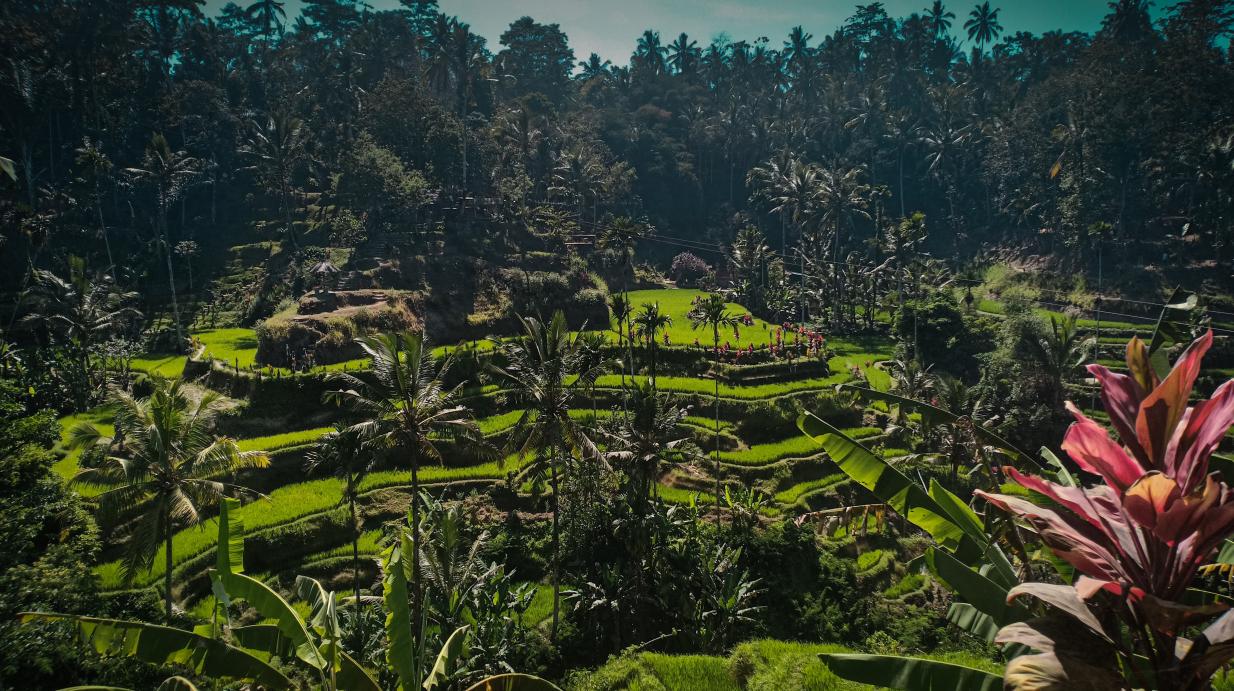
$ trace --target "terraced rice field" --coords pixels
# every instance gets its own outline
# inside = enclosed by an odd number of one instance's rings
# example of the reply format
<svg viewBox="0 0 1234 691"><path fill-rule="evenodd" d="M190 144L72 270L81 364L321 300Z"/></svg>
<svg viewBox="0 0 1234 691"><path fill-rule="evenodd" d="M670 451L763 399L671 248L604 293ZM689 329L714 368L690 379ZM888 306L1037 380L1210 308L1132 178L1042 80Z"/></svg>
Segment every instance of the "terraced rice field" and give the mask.
<svg viewBox="0 0 1234 691"><path fill-rule="evenodd" d="M885 388L890 380L877 364L891 357L891 342L882 337L850 340L834 339L828 343L833 353L824 376L793 376L794 366L784 362L772 381L747 384L721 382L720 395L726 406L720 432L738 447L721 453L720 459L732 470L725 473L730 482L741 482L742 473L777 464L792 464L820 456L820 447L811 439L786 431L786 438L750 445L740 442L735 423L743 407L808 392L825 395L852 378L852 368L860 369L873 387ZM248 534L279 535L311 517L323 517L342 510L342 484L333 477L307 479L270 490L265 497L247 504L237 512ZM709 334L691 328L687 314L700 290L655 290L630 293L634 306L656 301L674 322L667 332L671 348L693 348L694 338L707 343ZM655 383L661 392L680 396L699 407L685 422L684 428L708 440L716 425L704 404L715 393L715 380L672 372L660 375ZM242 370L255 365L257 339L252 329L211 329L195 334L203 356ZM528 463L511 456L502 461L459 466L421 468L420 480L427 485L465 481L498 482ZM288 454L300 453L332 428L321 423L302 429L282 429L238 439L243 450ZM191 561L195 570L215 547L216 524L212 518L199 527L180 531L173 538L174 568L179 572ZM164 556L156 554L153 567L126 580L118 560L107 563L97 569L105 589L149 587L163 578ZM840 478L831 475L778 488L768 513L776 513L808 496L827 492ZM505 409L477 420L481 432L500 445L524 412L518 409ZM314 544L315 551L294 557L299 565L344 563L350 559L350 544ZM723 335L733 346L765 345L773 340L776 326L756 320L755 324ZM177 376L184 370L185 357L152 355L134 360L135 369L162 376ZM407 469L382 469L367 476L360 489L363 494L410 484ZM662 501L708 505L715 503L713 493L679 486L660 485L655 492ZM101 409L61 420L64 429L83 421L105 426L111 411ZM361 552L370 557L379 551L380 531L368 530L361 538ZM606 374L595 383L598 393L611 393L623 385L621 374ZM488 384L468 390L471 400L486 399L502 393L496 384ZM67 452L56 468L67 479L75 472L78 454ZM497 342L486 340L436 349L439 355L461 347L490 351ZM592 424L593 413L586 397L570 415L585 424ZM547 611L541 592L527 618L533 623ZM846 429L853 438L866 438L880 433L875 427ZM594 415L604 418L620 413L600 404ZM366 362L344 363L348 369L361 369ZM729 305L735 315L747 314L740 305ZM710 457L697 464L704 473L710 466ZM81 487L82 494L96 494L99 488ZM707 484L705 476L687 484ZM633 379L644 384L648 377L641 375ZM615 343L616 331L606 334Z"/></svg>

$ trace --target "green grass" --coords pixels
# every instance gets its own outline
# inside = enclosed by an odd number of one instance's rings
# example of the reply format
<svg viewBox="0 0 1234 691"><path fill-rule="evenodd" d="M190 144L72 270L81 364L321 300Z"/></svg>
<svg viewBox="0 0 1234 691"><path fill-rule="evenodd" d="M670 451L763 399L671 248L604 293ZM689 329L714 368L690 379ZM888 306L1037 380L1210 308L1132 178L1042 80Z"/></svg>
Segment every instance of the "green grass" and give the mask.
<svg viewBox="0 0 1234 691"><path fill-rule="evenodd" d="M535 593L529 607L523 615L523 624L529 627L537 626L551 617L553 600L553 589L551 584L535 584ZM572 587L563 584L560 589L563 593Z"/></svg>
<svg viewBox="0 0 1234 691"><path fill-rule="evenodd" d="M775 500L783 504L794 504L800 499L807 494L826 489L842 482L849 477L845 474L839 472L822 478L797 484L779 492L775 496Z"/></svg>
<svg viewBox="0 0 1234 691"><path fill-rule="evenodd" d="M53 471L66 481L75 476L78 470L78 463L82 450L69 450L68 445L69 431L75 426L83 422L95 425L103 435L114 435L114 426L111 424L114 416L114 409L107 404L83 413L73 414L60 419L61 437L53 449L54 453L61 454L62 458L53 465ZM87 485L76 488L83 496L96 496L101 490Z"/></svg>
<svg viewBox="0 0 1234 691"><path fill-rule="evenodd" d="M688 504L692 501L696 501L699 506L711 505L715 503L715 496L711 493L697 490L675 487L664 486L662 485L654 489L660 499L668 503L681 504Z"/></svg>
<svg viewBox="0 0 1234 691"><path fill-rule="evenodd" d="M182 375L188 358L183 355L171 355L147 354L132 359L130 365L132 370L171 379L178 378Z"/></svg>
<svg viewBox="0 0 1234 691"><path fill-rule="evenodd" d="M279 488L270 492L268 496L241 507L235 514L244 522L246 533L282 525L338 507L342 499L342 484L334 478L322 478ZM494 462L459 468L427 467L420 469L420 479L424 484L464 480L504 478L506 472L521 467L517 459L510 458L501 468ZM196 528L180 530L173 537L173 562L177 566L212 549L217 539L217 519L209 519ZM361 492L410 484L408 470L392 470L369 474L359 488ZM97 570L104 588L116 589L123 586L119 560L99 565ZM161 546L150 570L135 575L132 585L143 586L156 582L164 572L164 551Z"/></svg>
<svg viewBox="0 0 1234 691"><path fill-rule="evenodd" d="M237 440L242 451L271 451L315 442L334 428L331 427L321 427L311 429L301 430L272 435Z"/></svg>
<svg viewBox="0 0 1234 691"><path fill-rule="evenodd" d="M860 554L856 561L856 569L859 573L868 571L876 567L884 560L885 554L882 550L875 549Z"/></svg>
<svg viewBox="0 0 1234 691"><path fill-rule="evenodd" d="M732 385L721 383L720 388L720 398L747 401L762 400L795 393L828 389L850 380L850 375L845 371L828 377L812 378L753 385ZM660 391L683 394L714 395L715 391L714 381L709 379L675 376L658 376L657 386ZM597 387L603 389L617 389L620 385L620 378L616 375L605 375L597 378ZM634 378L640 383L645 383L648 378L641 375Z"/></svg>
<svg viewBox="0 0 1234 691"><path fill-rule="evenodd" d="M720 452L721 460L730 464L753 466L765 465L788 458L804 458L816 455L822 451L822 444L804 435L797 435L778 442L752 445L747 449L736 451ZM841 430L846 434L855 439L867 438L881 433L880 428L864 427Z"/></svg>
<svg viewBox="0 0 1234 691"><path fill-rule="evenodd" d="M673 322L666 330L671 346L692 345L696 338L703 346L712 344L712 332L707 328L693 329L688 316L694 297L708 295L703 291L688 289L633 290L629 294L630 303L636 315L644 304L657 303L661 312L668 315ZM775 326L760 319L754 319L753 326L740 326L736 337L732 329L720 330L721 345L727 340L733 347L752 345L763 346L773 342ZM728 310L737 317L750 313L745 307L735 303L728 303ZM616 342L616 319L610 323L608 335L612 341Z"/></svg>
<svg viewBox="0 0 1234 691"><path fill-rule="evenodd" d="M244 328L227 328L225 329L212 329L196 333L192 336L203 345L205 357L222 361L230 365L237 365L241 368L247 368L255 364L258 342L256 330Z"/></svg>
<svg viewBox="0 0 1234 691"><path fill-rule="evenodd" d="M576 691L616 691L621 690L668 691L863 691L872 687L840 679L830 672L818 656L822 653L849 653L855 651L838 645L805 643L771 640L758 640L739 644L729 657L698 655L668 655L656 653L629 654L612 659L594 672L582 676L569 687ZM1001 674L1002 664L967 653L923 654L927 658L969 666ZM733 670L742 670L744 678L739 681L733 674Z"/></svg>
<svg viewBox="0 0 1234 691"><path fill-rule="evenodd" d="M918 573L908 573L900 581L883 591L883 597L890 599L897 599L909 594L914 593L922 589L926 583L926 576Z"/></svg>

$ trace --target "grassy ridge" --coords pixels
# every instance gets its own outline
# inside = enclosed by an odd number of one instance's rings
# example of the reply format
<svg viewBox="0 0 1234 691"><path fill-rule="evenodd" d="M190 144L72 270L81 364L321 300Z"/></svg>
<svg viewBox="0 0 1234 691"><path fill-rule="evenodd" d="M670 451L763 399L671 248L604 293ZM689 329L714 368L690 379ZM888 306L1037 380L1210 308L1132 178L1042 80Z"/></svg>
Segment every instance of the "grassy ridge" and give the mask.
<svg viewBox="0 0 1234 691"><path fill-rule="evenodd" d="M728 463L753 466L764 465L788 458L804 458L816 455L822 451L822 444L802 434L777 442L753 445L746 449L735 451L721 451L720 456L721 460ZM882 430L871 427L864 427L842 430L854 439L862 439L880 434Z"/></svg>
<svg viewBox="0 0 1234 691"><path fill-rule="evenodd" d="M271 491L267 497L244 505L236 513L249 533L286 524L340 506L342 502L342 484L334 478L324 478L286 486ZM421 483L433 483L480 479L498 479L521 466L517 459L511 458L500 466L495 462L460 468L424 467L419 472ZM177 566L213 548L217 537L217 519L208 519L199 527L178 531L173 537L173 562ZM362 493L384 488L409 485L408 470L392 470L369 474L359 488ZM118 588L124 585L119 560L100 565L96 570L104 588ZM135 575L132 585L143 586L156 582L164 572L164 549L160 547L150 570Z"/></svg>
<svg viewBox="0 0 1234 691"><path fill-rule="evenodd" d="M832 674L818 657L819 653L846 653L855 651L838 645L801 643L772 640L759 640L739 644L729 657L701 655L669 655L657 653L628 654L611 660L599 669L576 680L571 688L590 691L616 691L620 689L639 689L663 691L741 691L745 689L773 690L850 691L866 690L873 687L843 680ZM968 653L923 654L927 658L973 667L1000 674L1003 666L995 661ZM733 673L739 671L744 677L739 681Z"/></svg>

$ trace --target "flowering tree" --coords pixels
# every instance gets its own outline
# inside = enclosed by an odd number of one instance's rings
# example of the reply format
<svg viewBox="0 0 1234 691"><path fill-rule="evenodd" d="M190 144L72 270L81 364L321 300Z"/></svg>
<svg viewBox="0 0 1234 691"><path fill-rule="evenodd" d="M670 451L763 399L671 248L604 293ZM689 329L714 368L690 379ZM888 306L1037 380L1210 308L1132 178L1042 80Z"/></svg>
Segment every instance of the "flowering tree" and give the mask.
<svg viewBox="0 0 1234 691"><path fill-rule="evenodd" d="M1170 372L1156 372L1145 343L1135 338L1126 347L1127 375L1116 373L1098 364L1087 367L1101 385L1103 402L1118 440L1070 403L1066 405L1075 418L1061 447L1082 470L1104 481L1092 487L1056 483L1006 467L1007 475L1030 493L1027 497L977 492L989 502L1030 524L1053 554L1074 568L1078 578L1070 585L1027 582L1008 591L1009 604L1030 597L1049 605L1047 615L1002 627L995 642L1024 645L1037 653L1017 656L1006 666L1005 689L1106 689L1147 688L1175 691L1209 689L1212 675L1234 656L1234 616L1223 603L1199 602L1187 592L1198 572L1234 529L1234 492L1209 472L1209 459L1234 419L1234 380L1222 385L1210 399L1187 405L1204 355L1213 342L1211 332L1191 344ZM1186 636L1209 622L1193 639Z"/></svg>

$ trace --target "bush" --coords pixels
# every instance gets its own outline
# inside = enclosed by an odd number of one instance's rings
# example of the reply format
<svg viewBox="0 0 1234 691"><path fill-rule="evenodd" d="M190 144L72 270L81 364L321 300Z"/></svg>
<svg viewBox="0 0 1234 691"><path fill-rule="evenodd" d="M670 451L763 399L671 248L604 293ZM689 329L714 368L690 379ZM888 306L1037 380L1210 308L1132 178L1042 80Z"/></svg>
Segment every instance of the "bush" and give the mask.
<svg viewBox="0 0 1234 691"><path fill-rule="evenodd" d="M606 329L610 321L609 316L608 295L603 291L596 288L585 288L578 291L574 296L566 311L567 321L571 324L580 326L585 324L592 329Z"/></svg>
<svg viewBox="0 0 1234 691"><path fill-rule="evenodd" d="M671 275L680 287L693 287L711 271L711 267L703 260L690 252L683 252L675 256L671 265Z"/></svg>

